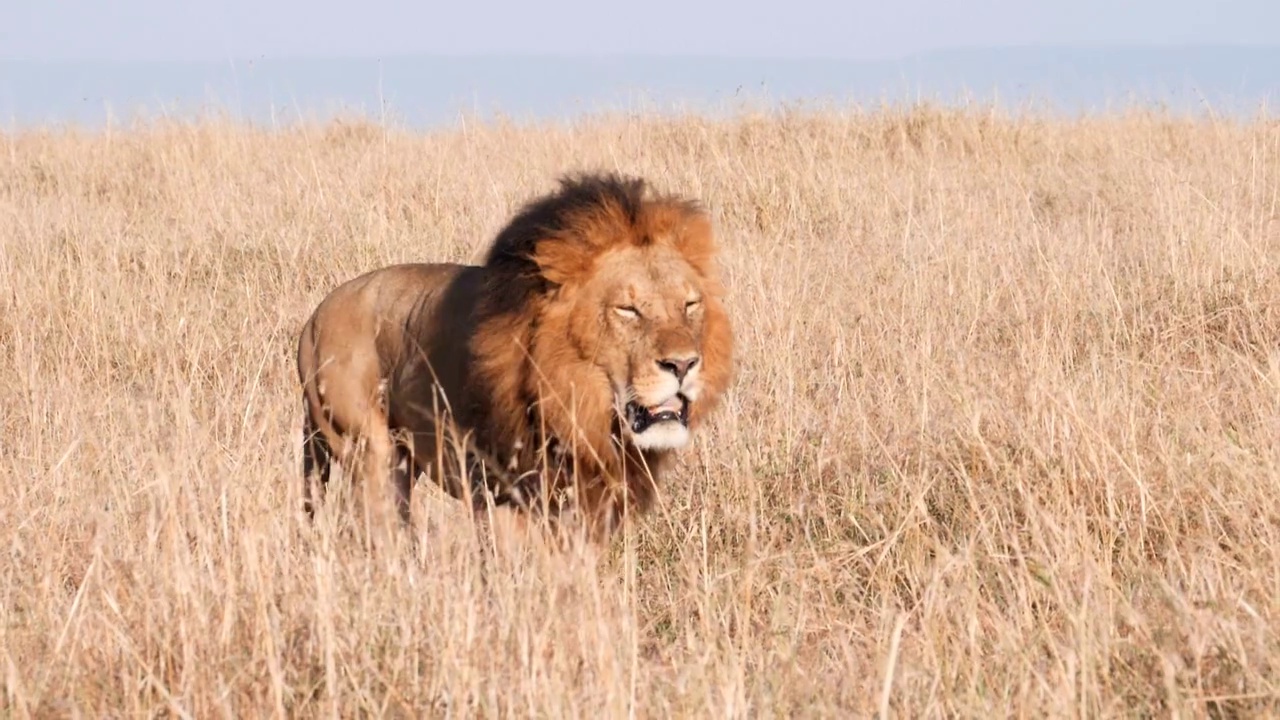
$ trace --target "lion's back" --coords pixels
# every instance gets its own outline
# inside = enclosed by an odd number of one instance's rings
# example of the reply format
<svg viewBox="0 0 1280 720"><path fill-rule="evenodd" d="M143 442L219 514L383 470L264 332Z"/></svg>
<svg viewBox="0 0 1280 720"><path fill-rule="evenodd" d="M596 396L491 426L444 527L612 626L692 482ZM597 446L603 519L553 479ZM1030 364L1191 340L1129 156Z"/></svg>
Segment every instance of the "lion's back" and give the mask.
<svg viewBox="0 0 1280 720"><path fill-rule="evenodd" d="M407 323L420 306L444 294L450 285L468 266L446 263L407 263L387 266L369 271L341 283L323 298L301 331L298 346L298 370L305 384L307 376L320 370L323 365L337 361L345 365L363 365L380 357L384 366L386 359L398 356L405 350L404 331Z"/></svg>

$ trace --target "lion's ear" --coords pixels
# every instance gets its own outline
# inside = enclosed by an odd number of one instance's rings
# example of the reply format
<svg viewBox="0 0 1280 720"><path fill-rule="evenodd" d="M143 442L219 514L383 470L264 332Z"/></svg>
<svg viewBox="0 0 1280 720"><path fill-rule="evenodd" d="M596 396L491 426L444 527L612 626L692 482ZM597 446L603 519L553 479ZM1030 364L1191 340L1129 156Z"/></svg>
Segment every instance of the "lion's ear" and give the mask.
<svg viewBox="0 0 1280 720"><path fill-rule="evenodd" d="M704 212L696 212L687 217L678 235L678 249L687 261L706 279L713 280L718 276L716 258L718 249L710 218Z"/></svg>
<svg viewBox="0 0 1280 720"><path fill-rule="evenodd" d="M571 243L555 240L546 240L538 244L532 258L544 279L556 286L564 285L584 276L590 271L591 259L589 253Z"/></svg>

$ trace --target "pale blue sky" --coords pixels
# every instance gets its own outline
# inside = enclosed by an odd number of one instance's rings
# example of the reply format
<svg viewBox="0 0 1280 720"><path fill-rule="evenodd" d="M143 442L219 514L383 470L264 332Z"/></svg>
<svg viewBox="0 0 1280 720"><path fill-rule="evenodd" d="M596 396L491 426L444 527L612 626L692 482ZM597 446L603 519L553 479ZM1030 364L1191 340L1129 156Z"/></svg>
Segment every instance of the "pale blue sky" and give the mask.
<svg viewBox="0 0 1280 720"><path fill-rule="evenodd" d="M616 3L599 0L453 0L449 2L398 0L7 0L0 4L0 59L210 60L259 57L489 53L762 55L883 58L942 48L990 45L1151 43L1280 44L1280 0L713 0L650 0Z"/></svg>

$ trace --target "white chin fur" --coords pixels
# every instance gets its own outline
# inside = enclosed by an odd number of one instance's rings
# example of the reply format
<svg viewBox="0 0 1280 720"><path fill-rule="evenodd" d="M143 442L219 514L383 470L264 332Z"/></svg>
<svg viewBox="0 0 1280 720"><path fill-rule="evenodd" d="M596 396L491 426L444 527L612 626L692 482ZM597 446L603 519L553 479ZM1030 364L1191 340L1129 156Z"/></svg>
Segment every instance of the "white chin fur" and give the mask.
<svg viewBox="0 0 1280 720"><path fill-rule="evenodd" d="M687 445L690 438L689 429L677 422L668 421L652 425L643 432L631 436L633 444L639 449L656 451L665 450L677 450Z"/></svg>

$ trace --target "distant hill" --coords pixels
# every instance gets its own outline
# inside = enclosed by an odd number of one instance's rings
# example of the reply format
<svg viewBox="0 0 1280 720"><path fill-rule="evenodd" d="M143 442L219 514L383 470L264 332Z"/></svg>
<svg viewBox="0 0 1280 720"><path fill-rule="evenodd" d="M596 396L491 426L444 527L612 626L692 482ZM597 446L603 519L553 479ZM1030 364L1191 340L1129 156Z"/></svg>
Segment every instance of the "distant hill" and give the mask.
<svg viewBox="0 0 1280 720"><path fill-rule="evenodd" d="M537 57L507 56L280 59L263 58L212 63L168 62L42 62L0 59L0 125L23 126L45 123L103 124L108 108L118 121L138 113L188 114L210 106L244 119L287 122L300 116L323 117L340 110L378 117L384 108L398 121L420 127L454 122L461 111L486 117L497 111L517 119L556 118L593 110L664 109L726 110L741 102L821 102L868 105L926 99L949 104L969 99L1022 107L1031 101L1041 110L1066 113L1095 112L1132 104L1161 104L1174 112L1253 114L1280 89L1280 47L1197 47L995 48L939 51L890 60L670 57Z"/></svg>

